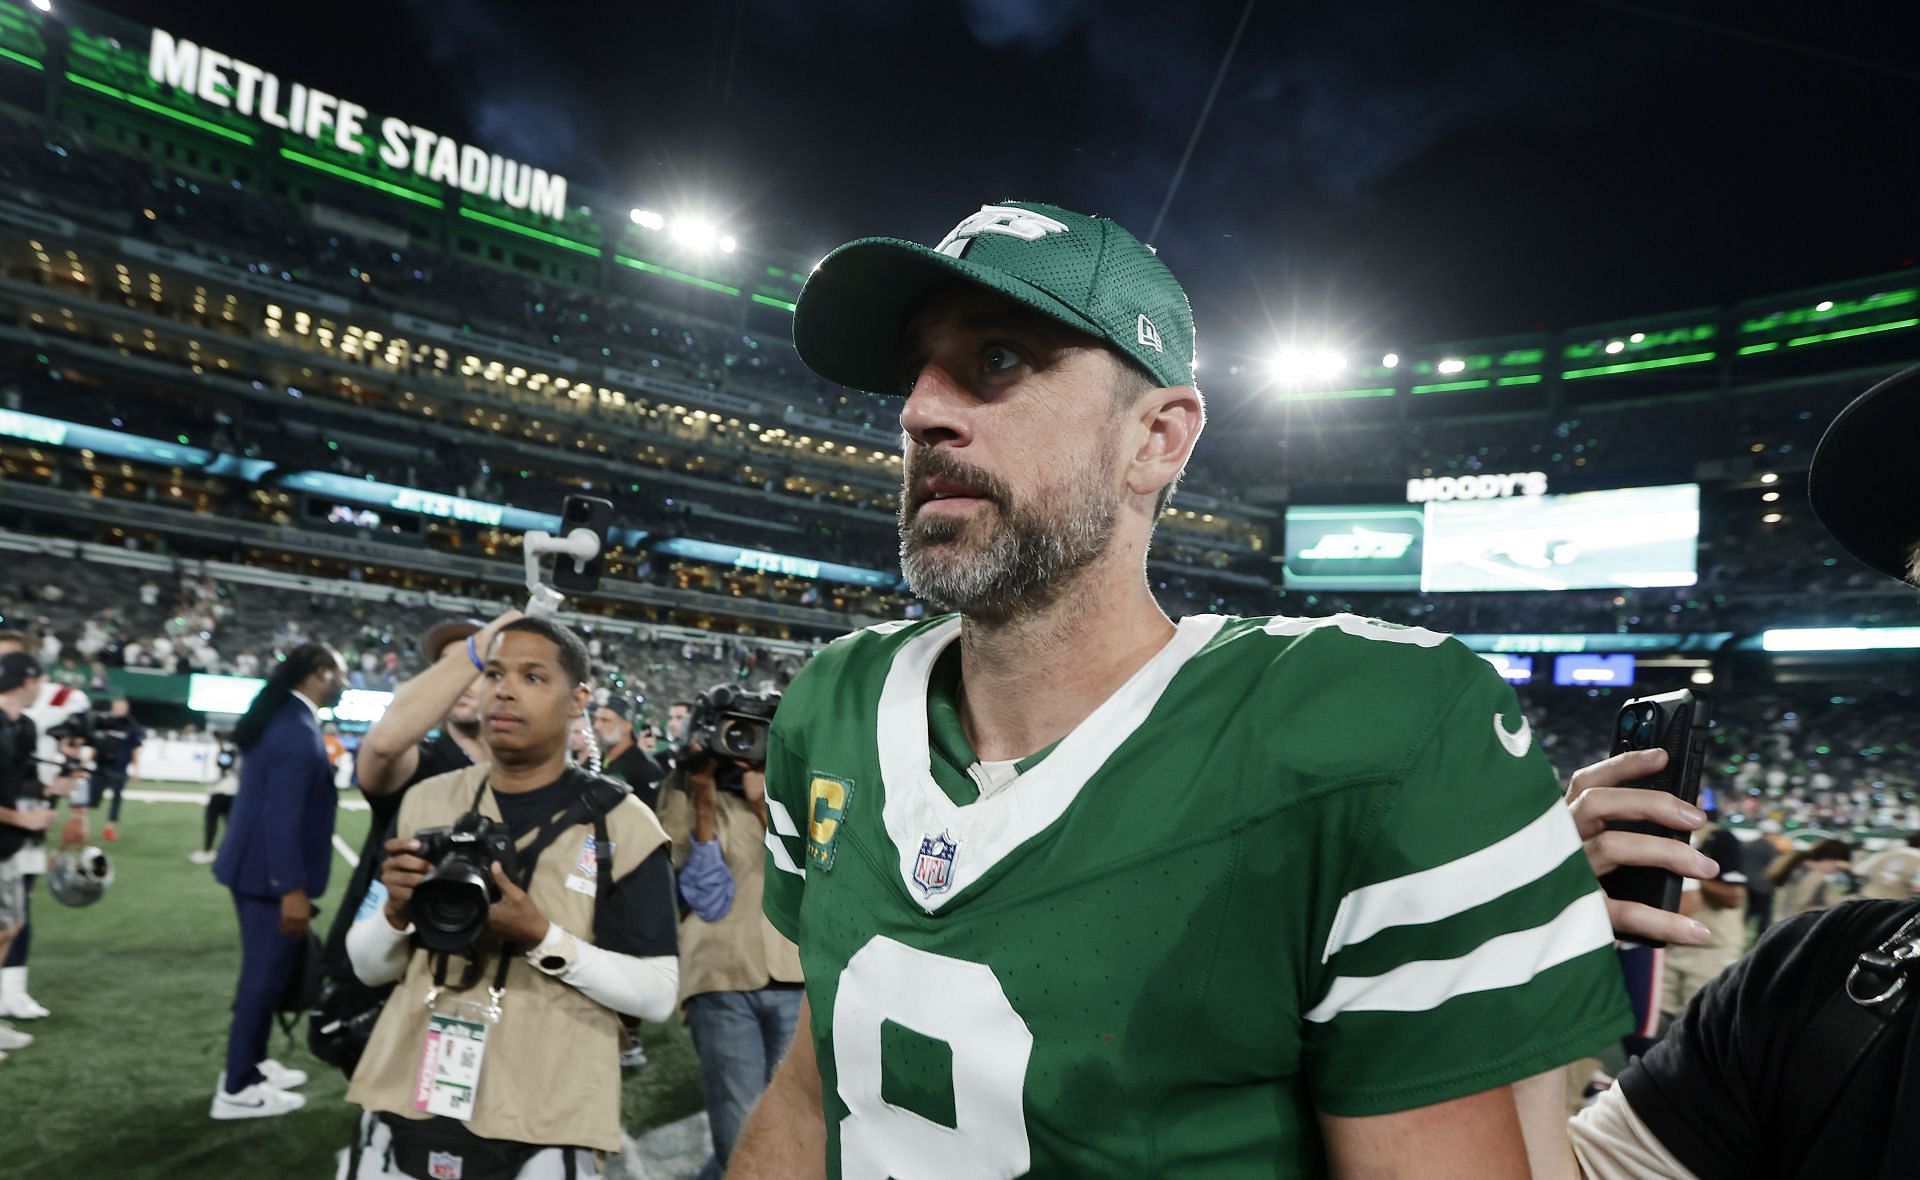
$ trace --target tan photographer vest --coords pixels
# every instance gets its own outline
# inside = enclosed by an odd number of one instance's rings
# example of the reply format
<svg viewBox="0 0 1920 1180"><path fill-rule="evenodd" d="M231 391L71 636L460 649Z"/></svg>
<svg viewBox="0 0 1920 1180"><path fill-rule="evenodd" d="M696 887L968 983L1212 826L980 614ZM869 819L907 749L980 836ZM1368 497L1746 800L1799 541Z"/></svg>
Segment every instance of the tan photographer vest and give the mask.
<svg viewBox="0 0 1920 1180"><path fill-rule="evenodd" d="M469 1130L483 1138L542 1145L586 1147L614 1153L620 1149L620 1017L574 988L531 967L520 947L509 965L499 1020L490 1027ZM430 1117L413 1106L415 1080L424 1047L430 1009L423 1003L433 984L429 953L415 947L404 975L384 1007L348 1090L349 1103L418 1120ZM590 821L565 829L540 856L527 894L541 914L585 944L593 940L594 891L567 886L569 876L581 876L582 853L595 828ZM396 833L405 836L421 829L449 825L468 811L489 768L470 767L426 780L408 791L397 818ZM630 795L605 815L616 880L631 872L668 839L650 809ZM479 981L466 991L456 989L466 960L451 959L439 1006L460 998L485 1008L498 960L488 953ZM482 798L481 813L498 822L501 818L491 790Z"/></svg>

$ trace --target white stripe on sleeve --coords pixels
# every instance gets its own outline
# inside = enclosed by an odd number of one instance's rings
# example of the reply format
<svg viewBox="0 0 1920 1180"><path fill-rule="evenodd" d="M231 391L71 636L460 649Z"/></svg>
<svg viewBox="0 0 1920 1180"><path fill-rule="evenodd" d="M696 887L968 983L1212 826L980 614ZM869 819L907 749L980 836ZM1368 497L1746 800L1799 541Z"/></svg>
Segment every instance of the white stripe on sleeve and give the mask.
<svg viewBox="0 0 1920 1180"><path fill-rule="evenodd" d="M1391 927L1427 924L1465 912L1541 878L1581 850L1577 829L1566 807L1556 800L1541 816L1513 834L1482 849L1435 867L1369 885L1349 893L1338 906L1321 961L1326 963L1335 954Z"/></svg>
<svg viewBox="0 0 1920 1180"><path fill-rule="evenodd" d="M769 796L765 799L773 831L783 836L798 838L801 834L790 812L782 802Z"/></svg>
<svg viewBox="0 0 1920 1180"><path fill-rule="evenodd" d="M765 836L765 843L775 866L780 869L804 879L806 875L804 868L796 864L776 831L770 829Z"/></svg>
<svg viewBox="0 0 1920 1180"><path fill-rule="evenodd" d="M1582 895L1544 925L1491 938L1472 951L1455 959L1411 961L1376 977L1336 977L1325 996L1305 1017L1308 1022L1325 1023L1345 1013L1363 1011L1426 1012L1460 996L1522 985L1546 970L1612 943L1613 939L1603 895L1596 889Z"/></svg>

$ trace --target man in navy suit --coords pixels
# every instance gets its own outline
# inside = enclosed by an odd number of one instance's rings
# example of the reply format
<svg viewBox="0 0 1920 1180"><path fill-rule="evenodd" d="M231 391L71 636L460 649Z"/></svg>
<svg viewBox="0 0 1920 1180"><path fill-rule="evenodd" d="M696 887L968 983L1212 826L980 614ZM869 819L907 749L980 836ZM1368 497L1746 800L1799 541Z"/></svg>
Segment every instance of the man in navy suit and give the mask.
<svg viewBox="0 0 1920 1180"><path fill-rule="evenodd" d="M307 1081L306 1075L265 1057L273 1016L314 912L311 900L327 889L337 795L316 714L337 702L348 676L340 655L321 644L308 644L294 650L273 672L233 734L241 750L240 782L213 874L233 893L241 929L242 961L224 1074L209 1111L215 1120L269 1117L300 1109L306 1099L289 1091Z"/></svg>

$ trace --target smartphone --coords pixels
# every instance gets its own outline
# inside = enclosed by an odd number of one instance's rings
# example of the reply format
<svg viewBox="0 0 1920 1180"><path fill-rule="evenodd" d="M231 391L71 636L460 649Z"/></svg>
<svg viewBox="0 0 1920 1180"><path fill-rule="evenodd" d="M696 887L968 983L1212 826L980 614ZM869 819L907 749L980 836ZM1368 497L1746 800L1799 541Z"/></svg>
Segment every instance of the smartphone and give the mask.
<svg viewBox="0 0 1920 1180"><path fill-rule="evenodd" d="M1618 712L1611 735L1611 755L1650 749L1665 749L1669 755L1667 765L1658 774L1630 783L1626 787L1669 792L1692 806L1697 804L1711 718L1710 700L1703 694L1686 689L1627 701ZM1678 911L1683 879L1668 870L1646 866L1622 866L1600 878L1603 889L1611 898L1639 902L1672 912ZM1691 834L1647 821L1610 823L1609 828L1688 841ZM1665 946L1663 942L1647 940L1645 946Z"/></svg>
<svg viewBox="0 0 1920 1180"><path fill-rule="evenodd" d="M578 528L587 528L599 538L600 547L594 558L583 564L563 554L555 558L553 584L555 588L575 594L590 593L597 590L604 568L609 528L613 520L614 506L610 501L602 498L576 494L566 496L561 513L561 524L558 535L564 538Z"/></svg>

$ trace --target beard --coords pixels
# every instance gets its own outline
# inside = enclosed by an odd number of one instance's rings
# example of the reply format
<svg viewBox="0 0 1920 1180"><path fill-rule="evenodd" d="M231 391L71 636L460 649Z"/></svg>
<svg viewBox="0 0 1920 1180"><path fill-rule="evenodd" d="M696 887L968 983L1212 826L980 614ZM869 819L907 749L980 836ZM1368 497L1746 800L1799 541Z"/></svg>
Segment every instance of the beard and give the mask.
<svg viewBox="0 0 1920 1180"><path fill-rule="evenodd" d="M911 590L941 611L956 611L973 620L1004 623L1035 614L1056 601L1068 588L1073 577L1107 551L1116 530L1121 494L1112 479L1111 447L1101 447L1086 465L1074 472L1064 492L1041 496L1022 504L1006 482L937 450L921 450L905 475L898 516L902 572ZM964 482L992 505L976 519L921 515L912 490L922 477L947 477Z"/></svg>

